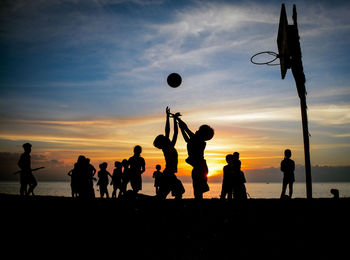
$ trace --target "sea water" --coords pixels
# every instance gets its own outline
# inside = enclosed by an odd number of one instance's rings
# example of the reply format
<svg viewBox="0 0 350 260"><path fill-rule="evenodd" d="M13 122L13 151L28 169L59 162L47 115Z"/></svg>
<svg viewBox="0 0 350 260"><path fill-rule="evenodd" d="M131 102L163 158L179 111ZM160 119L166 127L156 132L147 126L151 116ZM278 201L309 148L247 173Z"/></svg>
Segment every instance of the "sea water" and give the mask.
<svg viewBox="0 0 350 260"><path fill-rule="evenodd" d="M281 183L246 183L246 187L249 198L279 198L281 193L282 185ZM327 183L312 183L313 194L313 198L330 198L334 196L330 193L330 189L338 189L341 197L350 197L350 182L331 182ZM59 196L70 197L71 195L70 182L66 182L38 182L38 185L35 190L35 195L52 196ZM11 194L19 194L19 189L20 187L19 182L4 182L0 182L0 193ZM209 192L204 193L204 198L219 198L221 191L221 183L209 183L210 188ZM306 187L305 183L294 183L294 187L293 198L306 198ZM155 195L155 188L152 182L144 182L141 193L153 196ZM184 193L183 198L193 198L193 194L192 183L183 183L186 192ZM98 186L94 186L96 196L99 197L99 191ZM111 196L113 188L109 184L108 188L110 197ZM170 194L167 198L173 198ZM131 189L129 185L127 189ZM288 195L288 187L286 193Z"/></svg>

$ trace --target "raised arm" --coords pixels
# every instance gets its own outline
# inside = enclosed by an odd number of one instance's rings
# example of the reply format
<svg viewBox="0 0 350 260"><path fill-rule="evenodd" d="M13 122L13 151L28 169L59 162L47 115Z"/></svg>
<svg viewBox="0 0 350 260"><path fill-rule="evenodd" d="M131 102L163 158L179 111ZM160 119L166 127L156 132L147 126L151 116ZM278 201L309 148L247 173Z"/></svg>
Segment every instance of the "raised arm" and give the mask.
<svg viewBox="0 0 350 260"><path fill-rule="evenodd" d="M171 142L174 147L175 145L177 140L178 132L178 127L177 122L178 118L180 115L180 113L175 113L177 114L173 115L174 123L174 131L173 138Z"/></svg>
<svg viewBox="0 0 350 260"><path fill-rule="evenodd" d="M169 138L170 132L170 124L169 120L170 114L170 108L168 107L166 107L166 120L165 131L165 135L168 139Z"/></svg>
<svg viewBox="0 0 350 260"><path fill-rule="evenodd" d="M179 118L176 120L179 122L179 126L184 139L187 142L189 142L190 138L193 137L194 133L189 130L186 124L187 123L185 123Z"/></svg>

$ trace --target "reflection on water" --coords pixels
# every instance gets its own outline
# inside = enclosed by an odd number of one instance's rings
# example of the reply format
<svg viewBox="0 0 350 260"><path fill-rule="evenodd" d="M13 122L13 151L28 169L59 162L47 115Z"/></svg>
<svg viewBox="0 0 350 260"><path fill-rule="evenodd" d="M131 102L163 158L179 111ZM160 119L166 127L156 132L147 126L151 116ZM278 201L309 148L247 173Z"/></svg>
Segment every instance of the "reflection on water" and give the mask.
<svg viewBox="0 0 350 260"><path fill-rule="evenodd" d="M281 191L281 183L246 183L247 191L251 198L279 198ZM39 182L35 192L36 195L61 196L71 197L70 182ZM340 190L340 197L350 197L350 183L313 183L313 198L331 198L332 196L330 189L334 188ZM0 182L0 193L13 194L19 194L19 182ZM219 198L221 191L221 183L209 183L210 187L210 191L204 194L204 198ZM293 197L296 198L306 198L306 187L304 183L295 183ZM155 188L153 187L153 183L143 183L143 187L142 194L155 195ZM186 190L183 198L193 198L192 183L183 183ZM98 187L95 185L95 192L97 196L99 196ZM112 193L112 186L108 186L110 196ZM168 198L172 198L170 195Z"/></svg>

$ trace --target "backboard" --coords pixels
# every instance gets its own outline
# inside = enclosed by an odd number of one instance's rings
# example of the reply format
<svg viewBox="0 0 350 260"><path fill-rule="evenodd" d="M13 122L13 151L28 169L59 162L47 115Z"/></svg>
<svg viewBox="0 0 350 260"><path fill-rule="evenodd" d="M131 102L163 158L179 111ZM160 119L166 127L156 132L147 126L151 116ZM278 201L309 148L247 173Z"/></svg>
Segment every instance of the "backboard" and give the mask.
<svg viewBox="0 0 350 260"><path fill-rule="evenodd" d="M286 13L285 6L286 5L282 4L280 16L279 28L278 29L277 44L279 53L280 63L280 67L282 79L284 79L288 68L290 68L290 55L288 47L288 22Z"/></svg>

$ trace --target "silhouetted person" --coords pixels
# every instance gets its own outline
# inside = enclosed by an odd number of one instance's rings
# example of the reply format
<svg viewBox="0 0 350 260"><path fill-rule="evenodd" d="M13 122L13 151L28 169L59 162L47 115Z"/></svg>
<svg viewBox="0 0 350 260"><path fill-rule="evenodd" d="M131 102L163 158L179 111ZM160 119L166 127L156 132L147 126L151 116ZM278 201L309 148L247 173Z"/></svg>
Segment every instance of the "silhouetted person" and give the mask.
<svg viewBox="0 0 350 260"><path fill-rule="evenodd" d="M222 199L226 199L226 194L228 199L232 199L233 193L233 177L234 173L233 164L233 156L232 154L228 154L227 156L226 154L226 158L227 166L226 164L223 168L223 174L222 189L220 198Z"/></svg>
<svg viewBox="0 0 350 260"><path fill-rule="evenodd" d="M108 189L107 189L109 181L108 176L112 177L108 171L107 170L108 163L104 162L99 165L100 170L98 173L98 181L97 185L99 186L100 193L100 197L103 198L105 194L108 199L109 197Z"/></svg>
<svg viewBox="0 0 350 260"><path fill-rule="evenodd" d="M246 180L243 171L241 171L241 162L239 159L239 153L234 151L232 159L233 177L232 181L233 183L233 194L235 199L247 199L246 187L245 186Z"/></svg>
<svg viewBox="0 0 350 260"><path fill-rule="evenodd" d="M119 196L120 197L126 194L126 192L127 186L130 180L129 168L129 164L127 159L123 159L121 165L122 163L123 170L122 175L122 179L121 188Z"/></svg>
<svg viewBox="0 0 350 260"><path fill-rule="evenodd" d="M157 148L162 150L163 152L166 163L166 165L162 175L159 188L158 197L164 200L171 191L173 196L177 199L182 198L182 194L185 192L182 184L180 180L176 177L178 161L178 154L175 148L176 140L177 142L178 131L177 118L181 114L177 113L173 115L174 123L174 131L172 140L170 141L169 137L170 133L170 124L169 120L170 116L170 110L167 106L166 111L166 116L165 135L158 135L155 139L153 144Z"/></svg>
<svg viewBox="0 0 350 260"><path fill-rule="evenodd" d="M30 157L31 149L32 145L29 143L24 143L23 146L24 152L21 156L19 160L18 165L19 166L21 170L20 175L20 183L21 181L20 194L23 195L31 195L29 194L35 195L34 192L35 187L37 186L37 182L32 172L31 165L31 155ZM27 184L28 186L28 191L27 188Z"/></svg>
<svg viewBox="0 0 350 260"><path fill-rule="evenodd" d="M72 197L78 197L79 193L78 185L78 179L77 172L74 168L68 172L67 175L71 177L71 184L70 182L71 189L71 193Z"/></svg>
<svg viewBox="0 0 350 260"><path fill-rule="evenodd" d="M141 176L145 170L145 160L141 156L142 151L142 147L138 145L134 147L134 154L133 156L129 158L128 162L129 166L129 174L131 186L133 191L136 193L141 190L142 190L142 178Z"/></svg>
<svg viewBox="0 0 350 260"><path fill-rule="evenodd" d="M119 194L121 193L122 185L122 163L118 161L117 160L114 164L115 168L113 171L112 179L111 184L113 187L112 198L116 198L116 194L118 189L120 190Z"/></svg>
<svg viewBox="0 0 350 260"><path fill-rule="evenodd" d="M161 165L157 164L156 167L156 171L153 172L153 176L152 176L154 179L154 186L156 190L156 195L158 195L159 191L160 184L162 175L161 169Z"/></svg>
<svg viewBox="0 0 350 260"><path fill-rule="evenodd" d="M286 196L285 194L287 186L289 187L289 198L292 198L293 190L293 184L295 180L294 172L295 168L295 164L293 160L290 159L292 154L291 151L292 150L286 149L284 152L285 157L284 160L281 161L281 170L283 173L283 183L282 187L281 198L285 198Z"/></svg>
<svg viewBox="0 0 350 260"><path fill-rule="evenodd" d="M77 162L75 163L74 168L72 174L77 177L77 187L79 195L79 197L84 199L87 198L92 198L91 185L88 166L89 164L85 156L81 155L78 158Z"/></svg>
<svg viewBox="0 0 350 260"><path fill-rule="evenodd" d="M88 173L89 189L89 193L90 191L89 197L90 197L94 198L95 196L94 186L93 183L94 177L96 173L96 171L95 167L91 164L90 163L90 159L88 158L86 158L87 168Z"/></svg>
<svg viewBox="0 0 350 260"><path fill-rule="evenodd" d="M18 165L21 170L20 173L20 195L28 195L29 193L27 189L27 185L28 187L30 179L35 179L32 173L31 166L31 155L30 157L31 149L32 145L30 143L26 143L22 145L22 146L24 150L24 153L22 153L18 162Z"/></svg>
<svg viewBox="0 0 350 260"><path fill-rule="evenodd" d="M192 174L194 197L197 199L203 199L203 193L209 191L209 187L207 181L208 169L206 161L204 158L204 152L206 145L206 141L211 140L214 135L214 131L211 127L207 125L203 125L194 133L190 131L186 124L180 119L178 119L180 129L185 140L187 144L188 157L185 161L193 167Z"/></svg>

